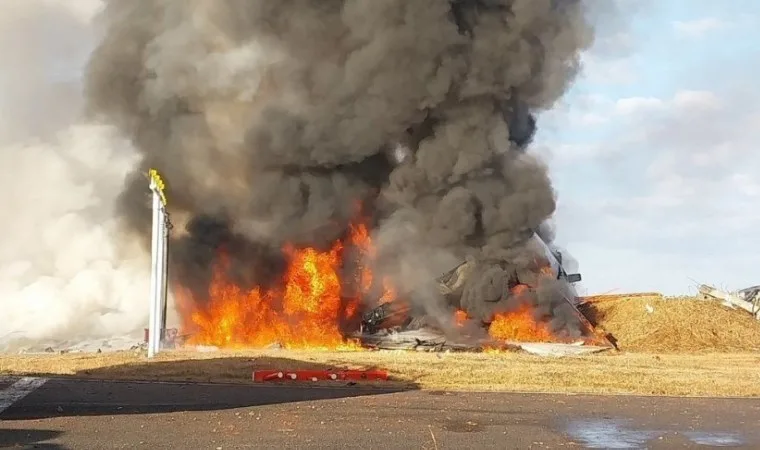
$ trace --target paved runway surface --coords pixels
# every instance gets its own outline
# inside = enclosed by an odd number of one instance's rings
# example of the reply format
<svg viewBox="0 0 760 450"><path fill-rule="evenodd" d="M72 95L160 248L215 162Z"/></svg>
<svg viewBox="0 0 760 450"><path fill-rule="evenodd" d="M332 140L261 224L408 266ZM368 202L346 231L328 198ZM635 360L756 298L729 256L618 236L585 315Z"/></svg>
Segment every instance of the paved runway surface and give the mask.
<svg viewBox="0 0 760 450"><path fill-rule="evenodd" d="M393 392L344 387L326 388L107 382L25 378L0 380L0 447L67 449L173 448L178 449L292 448L433 449L575 448L692 448L717 447L760 448L760 399L694 399L437 392L417 391Z"/></svg>

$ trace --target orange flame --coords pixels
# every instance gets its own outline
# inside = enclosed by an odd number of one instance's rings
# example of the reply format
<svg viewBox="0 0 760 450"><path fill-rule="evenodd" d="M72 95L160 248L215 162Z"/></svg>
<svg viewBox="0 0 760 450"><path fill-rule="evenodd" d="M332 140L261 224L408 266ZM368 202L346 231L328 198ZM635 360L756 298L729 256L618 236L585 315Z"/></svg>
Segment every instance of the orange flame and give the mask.
<svg viewBox="0 0 760 450"><path fill-rule="evenodd" d="M536 320L534 313L534 309L529 303L524 303L515 311L504 313L496 314L490 324L488 332L491 337L498 340L518 342L556 342L560 339L556 337L547 324ZM511 290L511 294L516 297L519 297L526 294L530 287L523 284L515 285ZM541 273L547 273L542 270Z"/></svg>
<svg viewBox="0 0 760 450"><path fill-rule="evenodd" d="M278 287L267 289L256 287L246 291L233 283L227 276L230 263L224 252L218 256L208 294L209 301L198 307L188 292L176 291L186 330L190 335L187 344L210 345L226 348L262 348L276 345L290 349L359 350L360 343L345 339L341 326L358 318L361 294L369 292L379 282L382 286L381 304L394 301L398 295L388 279L377 279L369 266L361 264L352 277L358 292L346 295L340 275L343 258L344 243L358 249L362 261L373 260L377 255L367 225L361 222L351 225L348 238L343 242L337 241L329 251L319 251L313 248L298 249L290 247L282 249L288 258L288 266ZM505 341L555 342L559 340L551 331L548 325L535 319L532 307L527 304L514 312L499 314L494 317L488 331L492 338ZM454 317L457 326L463 327L469 319L465 311L457 310ZM530 288L525 285L518 285L511 289L514 296L522 295ZM543 275L551 275L551 267L539 269Z"/></svg>
<svg viewBox="0 0 760 450"><path fill-rule="evenodd" d="M455 322L458 327L463 327L469 318L466 312L462 310L457 310L455 313Z"/></svg>
<svg viewBox="0 0 760 450"><path fill-rule="evenodd" d="M223 253L219 256L209 290L209 303L183 316L190 318L185 324L186 331L193 330L187 343L197 345L201 344L227 348L259 348L277 345L290 349L360 349L360 344L345 339L341 330L341 324L355 318L359 311L359 298L346 299L341 296L342 288L339 272L342 261L343 243L337 242L329 251L321 252L313 248L297 249L286 247L283 252L290 258L280 287L267 290L258 287L245 292L226 277L229 261ZM347 241L359 249L363 257L375 255L367 228L363 223L351 227L351 234ZM365 293L372 285L372 271L367 267L360 267L358 271L360 291ZM181 305L186 312L192 303L187 293L178 292ZM393 297L392 291L386 288L384 296Z"/></svg>
<svg viewBox="0 0 760 450"><path fill-rule="evenodd" d="M363 223L355 224L350 227L351 235L351 241L367 258L371 260L375 258L377 254L377 250L371 240L367 226ZM361 268L360 275L360 285L363 292L367 292L372 288L374 280L373 273L370 268L365 266ZM388 278L382 279L383 293L380 299L380 304L392 301L397 297L395 289Z"/></svg>
<svg viewBox="0 0 760 450"><path fill-rule="evenodd" d="M496 314L489 328L489 334L492 338L505 341L524 342L557 342L558 340L551 331L546 323L538 322L534 317L533 309L530 305L523 305L515 312Z"/></svg>

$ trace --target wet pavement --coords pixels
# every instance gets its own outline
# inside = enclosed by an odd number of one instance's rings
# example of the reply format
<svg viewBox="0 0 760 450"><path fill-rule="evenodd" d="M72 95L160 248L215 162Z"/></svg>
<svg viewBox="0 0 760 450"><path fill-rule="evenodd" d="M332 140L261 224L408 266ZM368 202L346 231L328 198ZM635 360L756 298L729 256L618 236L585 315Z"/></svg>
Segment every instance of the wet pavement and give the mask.
<svg viewBox="0 0 760 450"><path fill-rule="evenodd" d="M552 448L703 448L707 447L760 448L760 399L716 399L438 392L414 390L397 392L357 387L322 388L291 386L253 386L165 383L136 383L49 379L15 402L0 414L0 447L65 449L134 448L179 448L206 449L262 448L463 449ZM5 379L0 387L4 393L14 384Z"/></svg>

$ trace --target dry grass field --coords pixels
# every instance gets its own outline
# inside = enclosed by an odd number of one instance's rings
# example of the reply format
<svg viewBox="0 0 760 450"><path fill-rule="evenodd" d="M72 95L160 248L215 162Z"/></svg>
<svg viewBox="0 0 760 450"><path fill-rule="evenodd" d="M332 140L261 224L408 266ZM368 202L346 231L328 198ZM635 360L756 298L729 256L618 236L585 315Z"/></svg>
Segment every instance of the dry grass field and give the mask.
<svg viewBox="0 0 760 450"><path fill-rule="evenodd" d="M275 350L259 351L220 351L216 352L176 351L163 353L149 361L142 352L126 352L95 354L8 355L0 357L0 374L26 374L126 380L194 381L228 383L250 383L252 370L261 369L383 368L387 370L393 379L384 385L428 389L574 393L698 396L760 396L760 324L742 312L728 310L716 303L646 297L626 298L594 298L582 309L600 327L612 335L620 350L594 355L569 358L545 358L519 353L448 353L442 354L396 351L324 352Z"/></svg>

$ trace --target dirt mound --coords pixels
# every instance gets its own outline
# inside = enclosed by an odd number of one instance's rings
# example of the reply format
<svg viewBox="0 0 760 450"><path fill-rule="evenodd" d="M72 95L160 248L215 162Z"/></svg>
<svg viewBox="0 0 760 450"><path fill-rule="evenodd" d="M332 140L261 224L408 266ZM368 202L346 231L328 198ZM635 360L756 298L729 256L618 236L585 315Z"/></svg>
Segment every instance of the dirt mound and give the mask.
<svg viewBox="0 0 760 450"><path fill-rule="evenodd" d="M669 299L656 294L634 294L629 296L622 295L589 297L580 309L599 330L610 334L619 349L625 351L664 353L689 352L736 352L760 350L760 323L744 311L730 309L715 301L704 301L693 298L683 298Z"/></svg>

